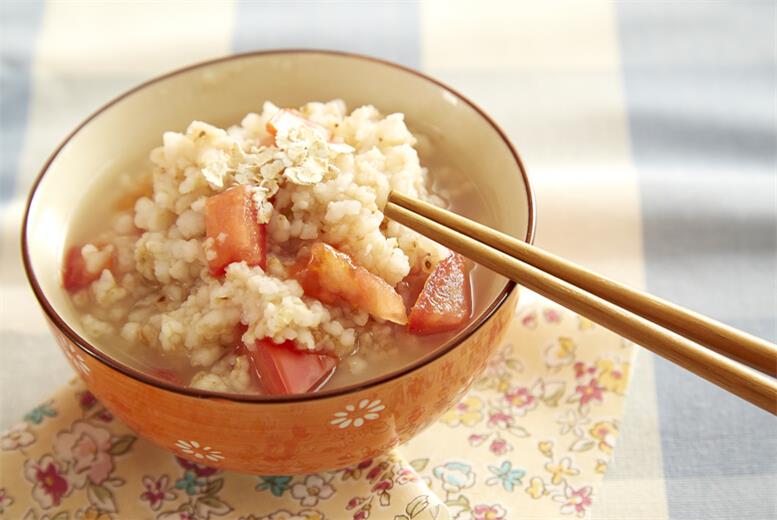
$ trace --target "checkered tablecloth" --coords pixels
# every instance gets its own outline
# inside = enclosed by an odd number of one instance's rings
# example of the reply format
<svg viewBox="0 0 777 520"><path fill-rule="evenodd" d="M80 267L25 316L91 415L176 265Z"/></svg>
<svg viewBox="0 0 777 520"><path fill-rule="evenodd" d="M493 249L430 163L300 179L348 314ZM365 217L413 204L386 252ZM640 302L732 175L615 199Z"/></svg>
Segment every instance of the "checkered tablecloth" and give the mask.
<svg viewBox="0 0 777 520"><path fill-rule="evenodd" d="M102 103L141 81L186 64L239 51L285 47L331 48L369 54L417 67L454 86L484 108L503 126L523 157L535 186L539 205L537 244L596 270L775 341L777 337L777 144L775 47L777 8L773 1L600 2L595 0L371 2L45 2L3 0L0 4L0 178L2 205L0 351L0 426L5 429L70 378L70 370L55 349L22 273L18 245L22 200L43 161L68 131ZM592 518L716 518L767 519L777 517L777 420L660 359L638 351L615 458L593 503Z"/></svg>

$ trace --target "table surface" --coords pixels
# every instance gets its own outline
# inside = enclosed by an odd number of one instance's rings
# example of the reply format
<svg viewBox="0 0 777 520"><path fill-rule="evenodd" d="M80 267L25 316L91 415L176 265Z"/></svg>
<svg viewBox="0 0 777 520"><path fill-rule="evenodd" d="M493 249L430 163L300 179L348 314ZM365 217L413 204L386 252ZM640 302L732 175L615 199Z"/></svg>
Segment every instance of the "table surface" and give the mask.
<svg viewBox="0 0 777 520"><path fill-rule="evenodd" d="M2 202L0 352L0 426L5 427L67 380L71 372L54 347L22 273L17 242L23 199L44 159L72 127L102 103L140 81L185 64L238 51L285 47L331 48L375 55L421 69L456 87L493 115L519 149L532 177L538 200L538 245L604 273L774 341L777 337L777 145L775 44L777 11L775 2L511 2L267 2L55 3L6 1L1 3L0 194ZM777 420L645 351L639 351L615 460L594 506L592 518L774 518L777 513Z"/></svg>

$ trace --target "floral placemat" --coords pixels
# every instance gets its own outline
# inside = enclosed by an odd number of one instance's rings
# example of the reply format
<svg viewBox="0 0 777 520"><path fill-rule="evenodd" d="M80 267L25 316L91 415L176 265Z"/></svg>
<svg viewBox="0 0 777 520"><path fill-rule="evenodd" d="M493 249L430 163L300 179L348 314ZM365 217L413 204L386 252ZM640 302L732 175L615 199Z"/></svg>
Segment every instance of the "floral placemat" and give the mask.
<svg viewBox="0 0 777 520"><path fill-rule="evenodd" d="M630 371L631 347L627 342L582 318L526 292L505 342L472 391L428 430L390 455L341 470L301 476L251 476L231 473L186 461L137 437L89 394L80 380L74 380L46 402L31 411L0 439L0 514L5 518L60 520L158 519L202 520L232 518L244 520L413 519L500 520L522 518L564 518L587 517L616 441Z"/></svg>

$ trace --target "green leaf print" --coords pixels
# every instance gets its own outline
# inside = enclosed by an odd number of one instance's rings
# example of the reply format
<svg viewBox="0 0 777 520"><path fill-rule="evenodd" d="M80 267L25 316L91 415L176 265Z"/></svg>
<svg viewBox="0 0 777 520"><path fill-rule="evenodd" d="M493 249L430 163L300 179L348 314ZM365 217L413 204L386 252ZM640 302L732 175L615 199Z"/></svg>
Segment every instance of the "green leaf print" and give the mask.
<svg viewBox="0 0 777 520"><path fill-rule="evenodd" d="M429 462L429 458L424 458L422 459L414 459L409 463L412 468L417 472L422 472L427 466Z"/></svg>
<svg viewBox="0 0 777 520"><path fill-rule="evenodd" d="M126 435L114 440L109 451L110 454L115 456L118 455L122 455L128 452L131 448L137 438L130 435Z"/></svg>
<svg viewBox="0 0 777 520"><path fill-rule="evenodd" d="M213 496L204 496L197 499L195 503L195 511L198 517L201 518L208 519L211 514L217 516L222 516L227 514L233 510L233 508L217 497Z"/></svg>
<svg viewBox="0 0 777 520"><path fill-rule="evenodd" d="M107 512L116 512L116 506L113 494L107 487L100 485L89 484L87 488L87 498L92 505L98 509Z"/></svg>
<svg viewBox="0 0 777 520"><path fill-rule="evenodd" d="M221 478L208 483L204 492L205 495L215 495L223 488L224 480L225 479Z"/></svg>

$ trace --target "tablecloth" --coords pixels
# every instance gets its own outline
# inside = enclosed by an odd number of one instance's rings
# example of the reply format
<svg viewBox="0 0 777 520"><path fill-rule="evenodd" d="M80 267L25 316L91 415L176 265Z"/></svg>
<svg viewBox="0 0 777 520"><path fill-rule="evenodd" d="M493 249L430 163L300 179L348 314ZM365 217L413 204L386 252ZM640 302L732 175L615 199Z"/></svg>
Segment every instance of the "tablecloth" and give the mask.
<svg viewBox="0 0 777 520"><path fill-rule="evenodd" d="M53 347L21 272L17 245L22 199L41 164L60 139L87 114L123 90L147 78L185 64L238 51L294 46L341 49L376 55L419 68L453 85L487 110L503 126L523 156L538 196L538 245L609 275L773 340L777 338L777 206L775 96L775 3L771 1L602 2L598 1L499 2L493 1L360 2L23 2L8 0L1 3L0 177L2 203L0 365L1 427L6 428L70 377L70 371ZM777 426L774 419L658 358L638 350L616 457L592 506L592 518L773 518L777 513Z"/></svg>
<svg viewBox="0 0 777 520"><path fill-rule="evenodd" d="M11 517L40 520L44 515L57 520L82 517L100 520L115 518L155 518L159 520L214 520L219 517L276 520L376 519L503 520L514 518L544 519L564 516L584 518L588 515L615 446L631 369L632 346L617 336L561 308L529 294L523 300L500 348L470 392L432 427L388 455L337 470L307 475L251 476L219 471L206 465L220 453L193 440L179 441L177 456L135 436L89 393L77 378L32 410L0 437L0 510ZM186 453L200 465L178 457Z"/></svg>

